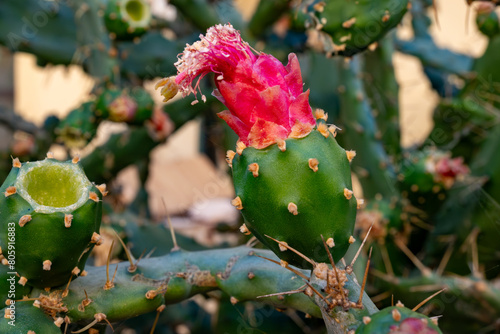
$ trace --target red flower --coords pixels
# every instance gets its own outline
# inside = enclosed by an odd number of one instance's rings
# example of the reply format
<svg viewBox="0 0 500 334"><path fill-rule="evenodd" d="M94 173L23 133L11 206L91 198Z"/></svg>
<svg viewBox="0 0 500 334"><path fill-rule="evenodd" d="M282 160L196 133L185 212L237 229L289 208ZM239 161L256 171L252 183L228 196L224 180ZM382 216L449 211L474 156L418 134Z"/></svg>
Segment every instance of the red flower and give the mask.
<svg viewBox="0 0 500 334"><path fill-rule="evenodd" d="M255 54L247 43L242 40L238 31L229 24L210 27L205 36L201 35L200 40L191 45L187 45L179 60L175 65L179 71L175 81L183 95L196 94L199 89L199 81L209 72L215 73L215 83L217 88L212 94L229 108L218 114L238 135L244 144L257 148L263 148L286 138L300 138L308 135L316 123L308 100L309 91L303 92L303 84L298 60L295 54L289 54L288 65L284 67L281 62L272 56L262 53ZM207 99L202 94L202 100ZM198 78L194 86L193 82Z"/></svg>

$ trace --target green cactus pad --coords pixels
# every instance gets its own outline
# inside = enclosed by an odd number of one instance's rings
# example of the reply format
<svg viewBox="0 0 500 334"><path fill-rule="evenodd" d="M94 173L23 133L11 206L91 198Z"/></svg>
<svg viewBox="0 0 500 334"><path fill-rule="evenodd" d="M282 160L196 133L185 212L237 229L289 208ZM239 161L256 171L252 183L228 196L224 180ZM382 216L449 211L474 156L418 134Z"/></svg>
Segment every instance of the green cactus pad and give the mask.
<svg viewBox="0 0 500 334"><path fill-rule="evenodd" d="M57 136L57 141L64 144L70 148L82 148L86 145L93 139L97 132L98 123L94 114L94 102L87 102L82 104L79 108L72 110L65 119L60 122L54 131Z"/></svg>
<svg viewBox="0 0 500 334"><path fill-rule="evenodd" d="M282 251L277 243L265 236L267 235L285 243L317 262L329 261L321 236L327 241L331 237L336 245L330 249L336 262L343 257L349 246L349 240L353 232L357 201L350 191L352 188L349 162L345 150L341 148L331 134L326 138L318 131L314 130L302 139L286 139L286 150L282 152L276 144L260 150L250 147L244 149L241 155L236 154L232 162L233 178L236 194L241 202L240 208L248 228L258 239L272 250L282 259L294 265L304 268L311 267L308 263L290 250ZM258 164L258 175L248 167L252 164ZM315 159L318 163L316 167L310 163L310 159Z"/></svg>
<svg viewBox="0 0 500 334"><path fill-rule="evenodd" d="M67 283L71 276L83 270L89 253L98 240L94 234L99 232L101 217L101 191L88 180L76 159L64 162L50 159L22 164L15 160L11 172L0 189L0 210L2 217L0 232L0 245L5 254L10 250L15 252L3 255L9 260L9 269L18 273L21 283L42 288L56 286Z"/></svg>
<svg viewBox="0 0 500 334"><path fill-rule="evenodd" d="M422 314L413 311L403 306L395 306L391 307L388 307L380 311L369 317L365 317L363 320L364 323L360 325L356 331L356 334L370 334L374 333L381 334L387 334L391 333L398 334L440 334L442 333L438 326L434 324L430 318Z"/></svg>
<svg viewBox="0 0 500 334"><path fill-rule="evenodd" d="M115 35L117 39L128 39L139 36L145 33L149 27L152 16L150 6L145 0L110 0L106 8L105 15L105 23L107 30Z"/></svg>
<svg viewBox="0 0 500 334"><path fill-rule="evenodd" d="M60 328L53 322L55 321L45 314L42 309L33 306L33 301L24 301L20 302L17 302L11 306L15 313L13 314L14 318L9 319L2 316L0 322L0 333L19 334L35 333L36 334L58 334L62 333ZM9 307L9 305L0 311L3 315Z"/></svg>

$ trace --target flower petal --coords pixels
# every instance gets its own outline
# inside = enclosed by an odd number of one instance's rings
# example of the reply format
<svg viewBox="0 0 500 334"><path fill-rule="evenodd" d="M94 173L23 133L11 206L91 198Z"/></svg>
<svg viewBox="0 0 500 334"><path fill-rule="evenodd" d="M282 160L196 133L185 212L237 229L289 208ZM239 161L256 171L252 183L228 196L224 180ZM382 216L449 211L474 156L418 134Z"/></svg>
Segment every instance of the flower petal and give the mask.
<svg viewBox="0 0 500 334"><path fill-rule="evenodd" d="M312 109L309 103L309 90L298 95L296 99L292 101L289 107L289 113L290 125L293 126L297 122L305 124L313 125L313 127L316 123L315 119L312 113Z"/></svg>
<svg viewBox="0 0 500 334"><path fill-rule="evenodd" d="M286 67L287 72L288 72L285 76L285 80L289 90L293 96L297 96L303 92L303 83L301 74L300 65L297 57L294 53L290 53L288 57L288 63Z"/></svg>
<svg viewBox="0 0 500 334"><path fill-rule="evenodd" d="M229 110L227 110L217 113L217 116L224 120L229 126L240 138L241 142L242 140L248 147L248 141L246 138L248 137L250 129L237 117L232 114Z"/></svg>
<svg viewBox="0 0 500 334"><path fill-rule="evenodd" d="M249 134L247 138L249 145L255 148L260 149L264 148L277 142L278 139L286 139L288 135L288 131L283 127L275 123L267 121L262 119L258 119L255 123L251 129Z"/></svg>

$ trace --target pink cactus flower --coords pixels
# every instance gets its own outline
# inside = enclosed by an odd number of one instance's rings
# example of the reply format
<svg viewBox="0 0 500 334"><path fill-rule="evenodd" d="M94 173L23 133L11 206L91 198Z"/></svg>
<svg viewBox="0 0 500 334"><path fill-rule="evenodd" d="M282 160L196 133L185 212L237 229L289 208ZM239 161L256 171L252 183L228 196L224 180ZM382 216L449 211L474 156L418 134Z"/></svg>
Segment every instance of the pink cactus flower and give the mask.
<svg viewBox="0 0 500 334"><path fill-rule="evenodd" d="M289 54L287 67L271 55L256 52L242 39L239 33L229 24L210 27L205 36L201 35L200 40L191 45L187 45L176 64L178 71L175 81L184 97L192 93L196 96L200 81L207 73L214 72L216 89L212 94L229 109L218 114L238 135L244 144L260 149L287 138L301 138L310 133L316 123L309 102L309 91L304 92L299 62L295 54ZM202 101L207 98L202 94ZM193 81L197 80L193 87Z"/></svg>
<svg viewBox="0 0 500 334"><path fill-rule="evenodd" d="M451 155L448 153L437 152L428 157L426 164L426 169L429 173L433 174L436 182L442 182L447 189L451 188L456 180L461 180L470 173L470 169L465 165L462 157L451 158Z"/></svg>

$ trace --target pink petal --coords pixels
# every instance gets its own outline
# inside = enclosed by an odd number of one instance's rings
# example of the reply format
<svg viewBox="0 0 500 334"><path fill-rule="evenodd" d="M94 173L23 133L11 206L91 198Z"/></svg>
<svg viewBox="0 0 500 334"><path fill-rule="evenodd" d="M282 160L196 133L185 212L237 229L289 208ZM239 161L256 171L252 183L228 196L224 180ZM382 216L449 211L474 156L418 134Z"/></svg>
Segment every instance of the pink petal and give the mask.
<svg viewBox="0 0 500 334"><path fill-rule="evenodd" d="M289 107L289 114L290 126L293 126L297 122L305 124L315 125L316 123L315 119L312 113L312 110L309 103L309 89L307 91L298 95L296 99L292 101Z"/></svg>
<svg viewBox="0 0 500 334"><path fill-rule="evenodd" d="M300 65L297 57L294 53L290 53L288 57L288 63L286 67L287 72L288 72L285 76L285 80L288 86L289 90L293 96L297 96L303 92L303 83L301 74Z"/></svg>
<svg viewBox="0 0 500 334"><path fill-rule="evenodd" d="M253 66L254 75L253 78L255 83L262 85L259 89L260 91L266 87L270 87L274 86L279 85L283 91L284 94L288 95L288 88L284 79L284 77L287 73L285 68L281 62L273 56L265 54L261 54Z"/></svg>
<svg viewBox="0 0 500 334"><path fill-rule="evenodd" d="M224 120L235 133L239 136L240 140L244 142L248 147L248 143L249 145L247 138L249 134L249 128L237 117L231 114L230 110L227 110L217 113L217 116Z"/></svg>
<svg viewBox="0 0 500 334"><path fill-rule="evenodd" d="M279 139L286 139L288 134L287 130L281 126L275 123L259 119L255 123L251 129L248 137L248 141L249 145L258 149L261 149L273 144Z"/></svg>

